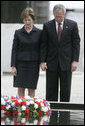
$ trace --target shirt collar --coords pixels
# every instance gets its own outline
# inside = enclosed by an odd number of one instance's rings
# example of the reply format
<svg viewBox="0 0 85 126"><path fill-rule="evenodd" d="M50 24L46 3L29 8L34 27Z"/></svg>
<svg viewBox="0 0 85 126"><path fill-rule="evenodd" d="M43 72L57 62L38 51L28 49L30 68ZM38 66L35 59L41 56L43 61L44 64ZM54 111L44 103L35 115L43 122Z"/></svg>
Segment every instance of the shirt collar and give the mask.
<svg viewBox="0 0 85 126"><path fill-rule="evenodd" d="M37 30L37 29L33 24L33 28L31 32L33 31L34 32L38 31ZM23 32L27 33L27 32L24 27L25 25L22 27Z"/></svg>
<svg viewBox="0 0 85 126"><path fill-rule="evenodd" d="M56 24L57 26L58 24L57 20L56 22L55 20ZM64 21L63 22L62 20L61 25L63 25Z"/></svg>

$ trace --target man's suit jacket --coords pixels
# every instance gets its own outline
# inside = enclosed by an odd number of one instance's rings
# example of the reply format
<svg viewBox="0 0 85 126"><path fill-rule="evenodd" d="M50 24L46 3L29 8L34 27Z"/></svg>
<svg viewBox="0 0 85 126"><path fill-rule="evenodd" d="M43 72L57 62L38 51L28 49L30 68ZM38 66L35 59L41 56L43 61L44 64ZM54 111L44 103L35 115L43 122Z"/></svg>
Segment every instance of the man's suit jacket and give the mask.
<svg viewBox="0 0 85 126"><path fill-rule="evenodd" d="M61 68L61 70L66 71L64 70L69 70L71 69L71 65L72 61L79 61L80 44L80 39L78 31L78 27L76 22L68 19L64 19L63 29L61 35L60 41L58 41L58 38L56 28L55 19L52 20L44 24L43 28L42 39L40 56L41 58L41 62L47 62L48 70L57 70L58 64L58 62Z"/></svg>
<svg viewBox="0 0 85 126"><path fill-rule="evenodd" d="M33 27L33 28L31 32L29 34L24 28L24 27L20 29L15 31L15 33L12 47L11 60L11 66L16 66L18 60L19 61L39 61L40 47L40 46L41 30L37 28L34 26Z"/></svg>

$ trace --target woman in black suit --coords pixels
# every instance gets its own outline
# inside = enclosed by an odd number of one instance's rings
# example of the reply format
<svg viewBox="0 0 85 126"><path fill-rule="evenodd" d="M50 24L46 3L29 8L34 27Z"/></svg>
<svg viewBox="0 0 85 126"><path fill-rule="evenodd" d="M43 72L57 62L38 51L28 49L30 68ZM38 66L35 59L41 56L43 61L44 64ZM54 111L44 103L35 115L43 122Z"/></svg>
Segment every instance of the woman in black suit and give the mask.
<svg viewBox="0 0 85 126"><path fill-rule="evenodd" d="M24 23L24 26L20 29L15 31L15 33L12 48L11 62L12 72L14 76L14 81L13 85L14 87L18 87L18 95L20 96L24 96L25 94L25 88L28 88L28 95L32 97L36 96L35 95L35 89L37 88L37 84L39 75L39 50L40 44L41 30L35 27L34 24L35 17L34 12L32 8L27 8L23 10L21 14L21 17Z"/></svg>

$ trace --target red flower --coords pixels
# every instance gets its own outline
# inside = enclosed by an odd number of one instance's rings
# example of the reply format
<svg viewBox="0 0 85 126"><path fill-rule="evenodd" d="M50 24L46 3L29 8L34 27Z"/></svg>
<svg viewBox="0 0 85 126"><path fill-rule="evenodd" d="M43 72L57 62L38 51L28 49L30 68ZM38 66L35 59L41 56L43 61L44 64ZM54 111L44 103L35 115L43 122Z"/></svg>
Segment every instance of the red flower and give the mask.
<svg viewBox="0 0 85 126"><path fill-rule="evenodd" d="M6 110L5 115L10 116L11 114L11 112L10 111L7 111Z"/></svg>
<svg viewBox="0 0 85 126"><path fill-rule="evenodd" d="M41 107L41 103L37 102L35 103L37 103L39 107Z"/></svg>
<svg viewBox="0 0 85 126"><path fill-rule="evenodd" d="M6 106L4 105L2 105L1 108L1 110L5 110Z"/></svg>
<svg viewBox="0 0 85 126"><path fill-rule="evenodd" d="M43 102L44 106L46 106L46 104L47 103Z"/></svg>
<svg viewBox="0 0 85 126"><path fill-rule="evenodd" d="M17 101L16 97L14 100L13 98L14 102L18 102Z"/></svg>
<svg viewBox="0 0 85 126"><path fill-rule="evenodd" d="M18 107L20 104L20 102L16 101L15 103L15 107L16 105Z"/></svg>
<svg viewBox="0 0 85 126"><path fill-rule="evenodd" d="M8 101L8 99L3 100L6 101Z"/></svg>
<svg viewBox="0 0 85 126"><path fill-rule="evenodd" d="M22 103L21 101L22 105L26 106L26 101L22 101Z"/></svg>
<svg viewBox="0 0 85 126"><path fill-rule="evenodd" d="M5 121L5 117L1 117L1 121Z"/></svg>
<svg viewBox="0 0 85 126"><path fill-rule="evenodd" d="M43 125L45 125L45 121L44 120Z"/></svg>
<svg viewBox="0 0 85 126"><path fill-rule="evenodd" d="M40 117L43 115L43 112L39 110L38 112Z"/></svg>
<svg viewBox="0 0 85 126"><path fill-rule="evenodd" d="M47 116L49 116L49 114L50 110L49 109L46 113Z"/></svg>
<svg viewBox="0 0 85 126"><path fill-rule="evenodd" d="M17 99L17 98L13 96L11 96L11 100L12 98L16 103Z"/></svg>
<svg viewBox="0 0 85 126"><path fill-rule="evenodd" d="M26 123L21 123L21 125L26 125Z"/></svg>
<svg viewBox="0 0 85 126"><path fill-rule="evenodd" d="M18 122L14 122L14 125L19 125L19 123Z"/></svg>
<svg viewBox="0 0 85 126"><path fill-rule="evenodd" d="M39 122L38 120L37 125L40 125L40 121Z"/></svg>
<svg viewBox="0 0 85 126"><path fill-rule="evenodd" d="M13 99L16 97L12 96L10 97Z"/></svg>
<svg viewBox="0 0 85 126"><path fill-rule="evenodd" d="M19 96L19 98L23 99L24 97L23 96Z"/></svg>
<svg viewBox="0 0 85 126"><path fill-rule="evenodd" d="M28 116L30 111L27 107L27 109L25 111L26 116Z"/></svg>
<svg viewBox="0 0 85 126"><path fill-rule="evenodd" d="M13 113L13 117L17 117L18 115L18 111L14 111Z"/></svg>
<svg viewBox="0 0 85 126"><path fill-rule="evenodd" d="M45 101L47 100L43 99L44 102L47 102Z"/></svg>
<svg viewBox="0 0 85 126"><path fill-rule="evenodd" d="M28 122L29 117L27 114L25 117L25 118Z"/></svg>
<svg viewBox="0 0 85 126"><path fill-rule="evenodd" d="M33 99L36 100L35 96Z"/></svg>

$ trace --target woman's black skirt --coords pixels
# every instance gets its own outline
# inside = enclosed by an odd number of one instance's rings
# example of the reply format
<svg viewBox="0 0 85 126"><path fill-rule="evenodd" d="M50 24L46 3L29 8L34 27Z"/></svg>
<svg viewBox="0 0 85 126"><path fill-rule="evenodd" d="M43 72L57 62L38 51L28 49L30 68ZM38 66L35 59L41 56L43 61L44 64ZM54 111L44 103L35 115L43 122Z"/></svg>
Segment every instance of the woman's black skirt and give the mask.
<svg viewBox="0 0 85 126"><path fill-rule="evenodd" d="M39 74L39 63L37 62L23 61L19 61L17 64L17 68L16 66L17 70L17 76L14 76L14 81L13 86L16 87L27 88L32 89L36 89L37 87L38 80Z"/></svg>

